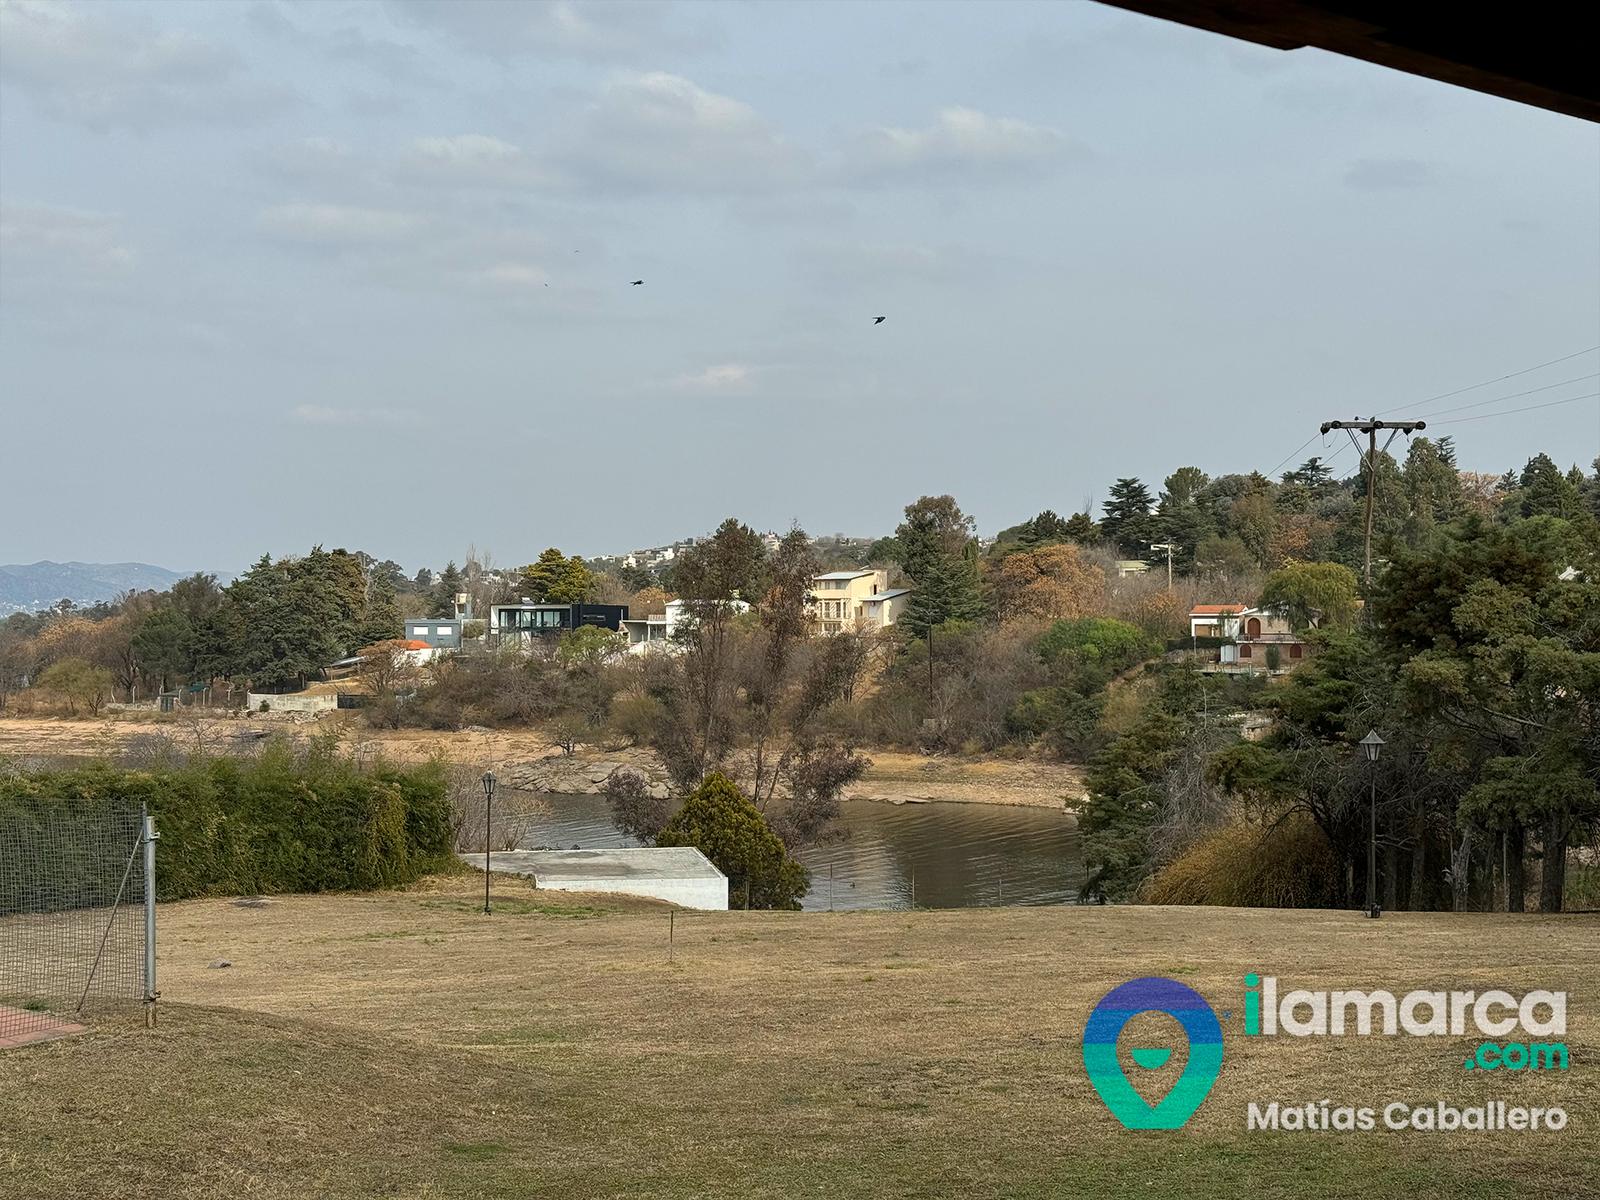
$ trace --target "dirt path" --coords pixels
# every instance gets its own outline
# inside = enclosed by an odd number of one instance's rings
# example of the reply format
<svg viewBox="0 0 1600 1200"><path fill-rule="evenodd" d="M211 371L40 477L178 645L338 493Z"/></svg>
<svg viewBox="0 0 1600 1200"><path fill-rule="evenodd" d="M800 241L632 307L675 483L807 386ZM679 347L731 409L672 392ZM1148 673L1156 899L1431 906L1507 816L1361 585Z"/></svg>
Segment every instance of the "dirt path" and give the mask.
<svg viewBox="0 0 1600 1200"><path fill-rule="evenodd" d="M452 762L508 767L545 762L582 777L596 764L629 764L650 770L652 763L648 751L584 746L566 760L539 730L494 730L474 728L456 732L369 729L349 719L302 721L258 715L196 719L181 715L171 718L74 720L36 717L0 718L0 757L20 760L117 755L159 738L181 749L226 753L261 736L284 732L296 738L340 728L351 750L377 751L400 762L420 762L439 755ZM1073 806L1084 793L1083 768L1074 764L1026 759L931 757L891 750L867 750L873 763L862 780L846 791L849 798L881 800L895 803L958 802L1037 807Z"/></svg>

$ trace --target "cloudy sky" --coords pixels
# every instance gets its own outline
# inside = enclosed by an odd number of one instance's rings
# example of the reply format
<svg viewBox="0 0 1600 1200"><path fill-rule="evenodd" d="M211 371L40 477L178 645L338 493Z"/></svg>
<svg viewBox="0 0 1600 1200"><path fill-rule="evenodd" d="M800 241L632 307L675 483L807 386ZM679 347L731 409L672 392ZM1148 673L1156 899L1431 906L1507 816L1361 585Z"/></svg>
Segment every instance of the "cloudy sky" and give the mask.
<svg viewBox="0 0 1600 1200"><path fill-rule="evenodd" d="M918 494L952 492L989 532L1050 506L1066 514L1125 473L1155 481L1185 462L1214 473L1273 468L1329 418L1405 406L1600 344L1600 139L1592 124L1316 52L1281 53L1079 2L1044 4L315 3L63 4L0 0L0 461L6 509L0 561L131 559L224 570L317 543L365 548L413 567L488 546L499 562L525 561L549 543L586 554L622 551L704 531L730 512L760 526L880 534ZM1500 471L1548 448L1566 465L1600 453L1600 408L1593 398L1450 426L1465 466ZM1589 354L1421 409L1426 414L1541 387L1463 417L1594 392L1600 356Z"/></svg>

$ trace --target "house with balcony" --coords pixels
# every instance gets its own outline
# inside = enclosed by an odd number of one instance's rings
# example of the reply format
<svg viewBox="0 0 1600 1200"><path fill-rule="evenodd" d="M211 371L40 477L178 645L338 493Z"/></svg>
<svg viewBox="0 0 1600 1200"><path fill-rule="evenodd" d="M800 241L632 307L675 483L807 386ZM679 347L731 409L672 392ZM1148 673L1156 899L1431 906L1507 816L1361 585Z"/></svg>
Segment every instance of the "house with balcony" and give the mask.
<svg viewBox="0 0 1600 1200"><path fill-rule="evenodd" d="M810 608L817 633L825 635L844 632L880 630L894 625L909 603L911 588L889 588L887 570L866 567L865 569L829 572L812 577L810 588Z"/></svg>
<svg viewBox="0 0 1600 1200"><path fill-rule="evenodd" d="M1191 638L1229 639L1220 647L1217 661L1224 667L1261 670L1290 668L1306 657L1307 645L1285 618L1265 608L1237 603L1196 605L1189 613Z"/></svg>
<svg viewBox="0 0 1600 1200"><path fill-rule="evenodd" d="M675 635L686 620L693 616L687 601L680 599L667 602L664 613L638 618L624 618L620 623L620 629L628 638L627 652L635 654L644 654L659 650L670 651L676 646ZM735 599L721 602L734 614L743 614L750 611L749 603Z"/></svg>

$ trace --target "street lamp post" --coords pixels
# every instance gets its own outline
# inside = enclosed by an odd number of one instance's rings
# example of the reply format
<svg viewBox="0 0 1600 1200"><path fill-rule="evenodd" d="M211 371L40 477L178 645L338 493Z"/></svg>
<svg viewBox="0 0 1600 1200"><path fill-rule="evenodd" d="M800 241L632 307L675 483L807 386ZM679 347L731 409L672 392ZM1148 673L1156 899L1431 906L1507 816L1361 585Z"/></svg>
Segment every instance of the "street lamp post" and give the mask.
<svg viewBox="0 0 1600 1200"><path fill-rule="evenodd" d="M1359 743L1369 764L1369 796L1370 808L1368 876L1367 881L1367 910L1369 918L1378 919L1382 914L1377 898L1376 853L1376 766L1384 740L1374 731L1370 731Z"/></svg>
<svg viewBox="0 0 1600 1200"><path fill-rule="evenodd" d="M488 915L491 911L490 898L490 871L492 799L496 788L496 778L492 770L485 772L481 779L482 786L485 797L485 829L484 836L485 844L484 883L485 895L483 912Z"/></svg>
<svg viewBox="0 0 1600 1200"><path fill-rule="evenodd" d="M1171 542L1150 544L1151 550L1161 550L1166 552L1167 580L1167 591L1171 591L1173 587L1173 553L1178 547Z"/></svg>

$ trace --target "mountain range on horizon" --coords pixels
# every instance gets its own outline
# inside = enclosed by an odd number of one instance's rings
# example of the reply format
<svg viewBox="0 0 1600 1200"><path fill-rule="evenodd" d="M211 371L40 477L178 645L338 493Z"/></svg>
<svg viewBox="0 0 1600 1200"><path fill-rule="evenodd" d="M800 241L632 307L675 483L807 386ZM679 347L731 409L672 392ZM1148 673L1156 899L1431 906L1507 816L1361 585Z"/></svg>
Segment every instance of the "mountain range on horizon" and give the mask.
<svg viewBox="0 0 1600 1200"><path fill-rule="evenodd" d="M50 607L65 598L80 606L109 601L130 590L167 590L186 574L151 564L136 562L110 563L58 562L43 560L30 564L0 564L0 615L16 612L36 612Z"/></svg>

